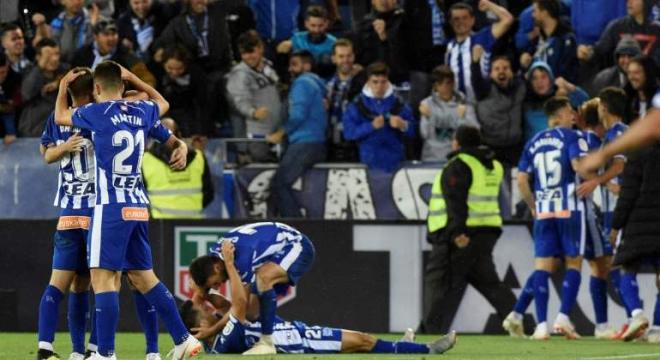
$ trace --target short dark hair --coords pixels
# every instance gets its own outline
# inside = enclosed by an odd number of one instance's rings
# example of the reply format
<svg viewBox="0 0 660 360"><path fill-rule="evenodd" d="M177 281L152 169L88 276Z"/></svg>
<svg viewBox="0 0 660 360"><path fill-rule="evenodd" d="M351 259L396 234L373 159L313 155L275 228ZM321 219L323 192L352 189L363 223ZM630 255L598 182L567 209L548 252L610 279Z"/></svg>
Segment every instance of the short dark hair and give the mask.
<svg viewBox="0 0 660 360"><path fill-rule="evenodd" d="M332 48L332 52L334 55L336 48L341 47L350 47L352 50L354 47L352 41L348 39L344 38L340 38L333 44Z"/></svg>
<svg viewBox="0 0 660 360"><path fill-rule="evenodd" d="M497 55L491 58L490 64L494 64L496 61L503 60L509 62L510 66L513 66L513 62L511 56L507 54L499 54L501 55Z"/></svg>
<svg viewBox="0 0 660 360"><path fill-rule="evenodd" d="M163 63L170 59L175 59L180 61L187 67L190 63L192 57L190 53L186 48L179 44L175 44L164 49L163 54Z"/></svg>
<svg viewBox="0 0 660 360"><path fill-rule="evenodd" d="M20 26L14 23L3 23L5 24L0 24L0 37L2 37L7 33L11 31L20 30L22 30Z"/></svg>
<svg viewBox="0 0 660 360"><path fill-rule="evenodd" d="M366 71L367 80L373 76L382 76L389 77L390 70L388 65L383 62L376 62L367 66Z"/></svg>
<svg viewBox="0 0 660 360"><path fill-rule="evenodd" d="M548 118L555 116L557 112L567 106L571 106L570 100L566 97L562 96L556 96L547 100L544 105L544 112Z"/></svg>
<svg viewBox="0 0 660 360"><path fill-rule="evenodd" d="M179 309L179 313L182 320L185 326L190 333L191 329L199 326L198 319L198 310L194 308L194 304L191 300L187 300L183 302Z"/></svg>
<svg viewBox="0 0 660 360"><path fill-rule="evenodd" d="M602 105L606 107L609 113L622 119L626 119L627 107L627 98L626 94L622 89L615 87L607 87L599 92L598 96Z"/></svg>
<svg viewBox="0 0 660 360"><path fill-rule="evenodd" d="M328 13L325 7L318 5L312 5L307 8L305 15L305 20L310 19L308 18L314 17L326 19L328 19Z"/></svg>
<svg viewBox="0 0 660 360"><path fill-rule="evenodd" d="M441 83L447 80L454 82L455 80L454 74L450 67L446 65L440 65L435 67L431 73L431 77L434 83Z"/></svg>
<svg viewBox="0 0 660 360"><path fill-rule="evenodd" d="M90 68L84 67L77 67L71 70L75 72L84 72L73 80L68 86L68 90L70 94L73 98L79 98L85 96L92 96L94 87L93 84L93 74Z"/></svg>
<svg viewBox="0 0 660 360"><path fill-rule="evenodd" d="M540 10L546 11L551 17L555 19L559 19L561 6L559 0L533 0Z"/></svg>
<svg viewBox="0 0 660 360"><path fill-rule="evenodd" d="M480 130L473 126L466 125L462 125L457 128L454 136L460 147L465 148L473 147L477 147L481 145L481 137Z"/></svg>
<svg viewBox="0 0 660 360"><path fill-rule="evenodd" d="M42 38L35 46L35 50L36 54L41 54L41 50L46 47L58 47L58 43L53 40L49 38Z"/></svg>
<svg viewBox="0 0 660 360"><path fill-rule="evenodd" d="M291 54L291 58L299 57L304 63L307 63L311 65L314 65L314 58L311 52L307 50L300 50L296 51Z"/></svg>
<svg viewBox="0 0 660 360"><path fill-rule="evenodd" d="M254 51L254 49L260 46L263 46L263 43L258 33L254 30L250 30L243 33L239 36L237 40L238 48L240 53L250 53Z"/></svg>
<svg viewBox="0 0 660 360"><path fill-rule="evenodd" d="M100 84L103 88L112 89L120 89L122 85L121 68L119 64L113 61L109 60L105 60L98 64L94 71L94 83Z"/></svg>
<svg viewBox="0 0 660 360"><path fill-rule="evenodd" d="M209 277L213 271L213 266L217 263L221 261L219 257L208 255L203 255L193 260L189 267L189 271L194 282L200 287L204 287Z"/></svg>
<svg viewBox="0 0 660 360"><path fill-rule="evenodd" d="M474 8L470 5L464 2L459 2L454 4L450 7L448 13L450 18L452 16L452 12L455 10L464 10L468 11L471 16L474 16Z"/></svg>

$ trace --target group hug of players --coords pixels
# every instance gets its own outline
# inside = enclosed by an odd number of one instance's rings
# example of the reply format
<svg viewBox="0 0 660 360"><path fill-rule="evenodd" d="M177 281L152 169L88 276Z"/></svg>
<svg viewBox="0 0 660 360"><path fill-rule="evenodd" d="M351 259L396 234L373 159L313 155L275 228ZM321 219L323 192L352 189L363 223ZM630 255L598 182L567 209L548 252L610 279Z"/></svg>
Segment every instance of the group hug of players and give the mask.
<svg viewBox="0 0 660 360"><path fill-rule="evenodd" d="M551 332L547 322L549 290L549 278L563 260L565 271L560 294L561 306L552 328L552 332L564 334L569 339L580 338L569 318L571 310L575 304L581 280L581 267L584 258L588 261L591 271L589 286L595 314L595 338L629 341L645 335L650 342L660 342L660 304L656 303L653 327L646 333L649 323L643 312L636 280L636 273L642 265L648 264L657 268L658 262L656 258L635 252L628 247L620 246L625 240L625 217L615 218L617 199L621 190L621 177L626 161L624 153L618 153L597 169L587 169L582 158L590 152L601 157L599 149L610 146L629 129L624 123L627 101L626 94L619 88L604 88L597 98L585 104L580 112L587 124L582 130L574 130L576 115L567 98L556 97L547 101L544 108L549 120L549 128L539 133L527 142L519 162L517 183L522 196L534 218L533 228L535 271L529 276L513 310L502 323L511 336L524 337L523 315L533 299L535 303L537 325L530 339L541 340L548 339ZM618 331L608 324L608 277L621 297L629 321ZM594 202L594 192L600 191L600 207Z"/></svg>
<svg viewBox="0 0 660 360"><path fill-rule="evenodd" d="M112 61L103 61L92 71L87 68L74 68L61 79L54 113L48 119L41 141L41 151L47 163L60 162L58 189L54 205L61 208L55 236L51 278L42 296L39 308L38 359L60 359L53 346L60 302L68 291L67 317L72 346L69 360L92 359L115 359L115 335L119 319L119 295L121 275L125 274L134 297L137 315L145 335L147 360L161 359L158 346L158 318L165 325L175 345L170 354L176 360L192 358L202 352L255 354L364 352L381 353L442 353L453 347L457 336L453 332L429 344L414 343L414 333L406 333L400 341L385 341L363 333L286 321L276 316L277 296L295 284L313 265L315 251L311 241L297 230L285 224L269 222L244 225L225 234L208 254L196 259L191 266L195 295L179 309L172 295L154 274L148 236L148 198L140 173L141 163L148 137L165 144L171 151L171 167L175 170L186 168L187 146L160 123L159 117L168 110L169 104L157 91L136 76ZM231 290L231 302L219 294L214 288L227 281ZM90 311L90 285L94 294L93 306ZM124 81L134 90L126 91ZM86 340L86 329L92 330Z"/></svg>

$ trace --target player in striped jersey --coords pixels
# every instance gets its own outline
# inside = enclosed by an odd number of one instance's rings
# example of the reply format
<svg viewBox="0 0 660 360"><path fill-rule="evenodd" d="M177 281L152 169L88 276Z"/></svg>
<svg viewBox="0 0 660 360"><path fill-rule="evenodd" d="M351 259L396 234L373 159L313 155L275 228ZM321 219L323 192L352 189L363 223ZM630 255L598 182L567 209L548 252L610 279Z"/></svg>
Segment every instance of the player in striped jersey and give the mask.
<svg viewBox="0 0 660 360"><path fill-rule="evenodd" d="M152 269L152 257L147 234L148 226L147 200L140 172L140 165L144 150L146 137L150 136L174 149L171 160L172 169L181 169L186 165L187 146L160 124L159 116L168 110L169 104L156 90L114 62L105 60L97 66L94 73L94 95L97 102L72 110L66 107L66 88L80 73L73 71L69 72L61 81L55 109L55 122L60 125L71 125L91 131L95 149L96 171L96 201L88 243L88 261L95 293L96 317L98 344L93 359L114 359L115 335L119 309L116 281L121 271L126 271L131 282L156 310L168 329L176 345L172 353L176 359L185 359L197 355L202 349L201 344L187 331L178 314L172 295L158 279ZM147 94L154 101L126 101L121 98L125 88L122 80L128 81L134 88Z"/></svg>
<svg viewBox="0 0 660 360"><path fill-rule="evenodd" d="M548 282L550 275L555 269L555 257L564 256L567 269L561 293L561 308L553 327L555 331L563 333L569 338L579 338L567 316L575 303L580 282L581 254L581 247L584 243L584 206L575 191L579 181L574 170L578 160L587 150L586 142L572 128L575 115L568 99L563 97L554 97L546 102L545 109L551 128L538 133L526 144L519 163L518 184L523 198L535 218L533 232L535 247L535 271L533 275L534 294L537 316L537 326L532 339L547 339L549 335L547 324ZM530 189L530 176L533 180L534 192Z"/></svg>
<svg viewBox="0 0 660 360"><path fill-rule="evenodd" d="M353 331L326 327L310 326L298 321L289 322L276 317L272 335L273 342L278 353L352 353L356 352L373 353L406 353L439 354L451 349L456 341L456 334L453 332L430 344L420 344L411 342L415 339L406 339L396 342L381 340L364 333ZM205 306L198 301L194 304L191 300L181 306L182 317L191 331L199 330L200 325L220 325L217 333L203 335L197 334L204 337L206 351L210 353L224 354L229 353L242 353L254 346L262 336L262 325L258 322L247 321L246 312L247 294L236 266L234 256L235 248L233 242L223 242L221 251L229 280L232 296L232 302L228 310L224 309L229 316L219 319L209 311L205 311Z"/></svg>

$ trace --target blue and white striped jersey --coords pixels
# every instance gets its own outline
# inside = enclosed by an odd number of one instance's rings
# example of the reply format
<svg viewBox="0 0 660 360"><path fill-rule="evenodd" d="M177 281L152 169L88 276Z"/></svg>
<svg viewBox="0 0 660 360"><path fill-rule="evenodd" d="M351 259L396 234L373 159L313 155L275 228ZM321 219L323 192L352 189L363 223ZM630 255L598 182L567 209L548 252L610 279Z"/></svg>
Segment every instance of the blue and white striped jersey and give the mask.
<svg viewBox="0 0 660 360"><path fill-rule="evenodd" d="M586 141L581 137L579 133L571 129L561 128L545 129L527 142L519 162L519 171L530 174L534 181L533 192L534 190L537 218L569 218L571 211L583 211L583 203L578 197L575 190L580 181L572 166L572 160L576 159L585 154L588 150Z"/></svg>
<svg viewBox="0 0 660 360"><path fill-rule="evenodd" d="M162 143L166 142L172 133L160 123L159 116L159 110L157 104L151 101L127 101L119 100L100 103L94 103L86 105L75 110L72 117L74 126L90 130L95 147L96 169L96 205L115 204L132 204L140 206L145 206L149 203L144 186L141 174L141 164L147 137L152 137Z"/></svg>
<svg viewBox="0 0 660 360"><path fill-rule="evenodd" d="M53 205L65 209L86 209L93 208L95 203L95 168L94 147L91 138L91 131L74 127L57 125L54 120L54 115L50 114L41 137L41 144L46 147L54 145L57 146L63 144L72 136L77 133L84 139L81 152L65 154L61 159L59 165L58 188Z"/></svg>
<svg viewBox="0 0 660 360"><path fill-rule="evenodd" d="M610 191L605 185L601 186L602 206L602 211L609 213L614 211L618 198L618 196ZM629 127L621 122L618 122L608 129L603 142L603 146L614 141L618 137L622 135ZM609 180L620 185L621 181L621 175ZM619 159L626 160L625 154L616 154L613 159ZM609 160L604 169L605 170L613 163Z"/></svg>

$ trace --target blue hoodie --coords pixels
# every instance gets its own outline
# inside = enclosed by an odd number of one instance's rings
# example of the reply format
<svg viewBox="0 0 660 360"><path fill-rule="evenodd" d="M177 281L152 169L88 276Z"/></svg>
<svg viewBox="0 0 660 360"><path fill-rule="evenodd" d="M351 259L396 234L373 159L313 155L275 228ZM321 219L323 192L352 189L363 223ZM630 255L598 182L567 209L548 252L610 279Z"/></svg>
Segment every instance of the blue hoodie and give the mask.
<svg viewBox="0 0 660 360"><path fill-rule="evenodd" d="M314 73L306 72L296 78L292 83L288 98L289 105L288 110L288 119L284 126L290 144L301 143L324 143L326 139L327 113L324 103L327 90L324 81Z"/></svg>
<svg viewBox="0 0 660 360"><path fill-rule="evenodd" d="M344 137L348 140L354 140L358 142L361 162L365 164L371 169L380 169L388 172L392 172L397 169L405 154L402 136L413 137L415 133L415 120L408 105L403 105L398 115L409 123L405 132L390 127L387 120L397 101L391 86L383 98L375 98L366 85L359 97L349 105L343 115ZM385 126L375 130L371 123L373 119L360 112L357 101L362 101L367 109L374 114L386 116Z"/></svg>
<svg viewBox="0 0 660 360"><path fill-rule="evenodd" d="M576 36L577 44L583 44L592 45L597 42L603 32L610 21L627 15L626 4L626 0L573 0L571 11L571 23Z"/></svg>
<svg viewBox="0 0 660 360"><path fill-rule="evenodd" d="M300 9L300 5L299 0L249 0L249 7L251 8L256 20L256 29L263 39L281 41L291 37L297 27L297 20Z"/></svg>

